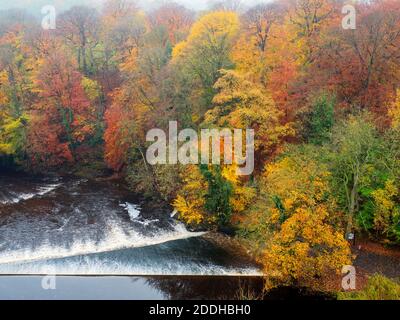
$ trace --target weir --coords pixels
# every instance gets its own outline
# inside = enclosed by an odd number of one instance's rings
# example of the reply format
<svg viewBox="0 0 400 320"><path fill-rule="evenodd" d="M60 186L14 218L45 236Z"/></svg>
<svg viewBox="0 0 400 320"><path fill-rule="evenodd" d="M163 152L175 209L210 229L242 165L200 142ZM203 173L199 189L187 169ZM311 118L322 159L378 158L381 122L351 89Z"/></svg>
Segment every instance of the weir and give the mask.
<svg viewBox="0 0 400 320"><path fill-rule="evenodd" d="M135 198L128 192L109 183L100 183L77 178L43 177L33 177L10 174L2 174L0 180L0 275L35 275L55 273L59 275L184 275L233 276L260 275L258 268L248 262L241 261L213 243L203 238L204 232L191 232L181 223L172 218L169 211L149 209L145 200Z"/></svg>

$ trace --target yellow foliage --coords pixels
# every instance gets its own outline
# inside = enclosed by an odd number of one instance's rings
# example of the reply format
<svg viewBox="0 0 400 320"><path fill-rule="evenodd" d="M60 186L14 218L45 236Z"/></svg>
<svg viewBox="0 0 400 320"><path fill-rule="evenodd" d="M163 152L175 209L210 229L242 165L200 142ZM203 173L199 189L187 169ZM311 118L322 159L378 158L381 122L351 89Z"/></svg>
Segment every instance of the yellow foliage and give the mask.
<svg viewBox="0 0 400 320"><path fill-rule="evenodd" d="M187 223L197 225L203 223L210 222L210 217L208 217L204 208L207 189L207 184L197 166L188 166L182 176L184 185L182 189L179 192L173 203L173 207L178 211L181 219Z"/></svg>
<svg viewBox="0 0 400 320"><path fill-rule="evenodd" d="M10 155L13 154L14 150L13 149L12 144L0 143L0 154Z"/></svg>
<svg viewBox="0 0 400 320"><path fill-rule="evenodd" d="M325 206L321 205L314 208L298 208L282 225L281 229L274 234L262 257L265 274L269 276L268 287L272 287L276 285L300 283L303 285L317 285L318 278L325 275L330 272L334 272L339 273L343 266L350 264L350 251L349 246L342 233L335 230L332 226L327 223L328 211Z"/></svg>
<svg viewBox="0 0 400 320"><path fill-rule="evenodd" d="M325 196L329 191L329 187L327 180L330 174L326 168L321 167L321 165L312 161L308 161L303 164L304 159L292 157L286 157L281 160L266 166L262 182L265 193L278 197L281 201L285 210L290 212L299 207L313 207L324 201Z"/></svg>
<svg viewBox="0 0 400 320"><path fill-rule="evenodd" d="M1 118L0 119L0 154L12 155L16 153L18 146L19 142L19 136L18 132L23 128L23 121L24 117L14 118L7 115L3 115L0 113Z"/></svg>
<svg viewBox="0 0 400 320"><path fill-rule="evenodd" d="M239 18L236 13L223 11L219 11L217 12L213 12L203 16L193 25L187 40L177 44L173 51L173 57L176 58L181 57L197 48L205 47L211 49L222 49L221 42L229 43L237 33L239 29Z"/></svg>
<svg viewBox="0 0 400 320"><path fill-rule="evenodd" d="M213 223L217 220L213 213L208 213L205 209L205 200L208 193L208 184L201 172L198 166L188 166L186 170L182 175L182 179L184 184L173 203L175 210L178 211L182 220L189 224L197 225L204 223ZM234 215L240 215L249 205L254 198L255 194L254 188L246 186L239 178L236 173L237 167L236 165L223 165L221 176L227 181L230 182L233 188L233 193L229 201ZM213 170L211 165L209 170Z"/></svg>
<svg viewBox="0 0 400 320"><path fill-rule="evenodd" d="M390 231L391 226L394 221L400 221L400 207L396 201L400 194L399 189L393 180L389 180L385 183L385 187L383 189L379 189L372 192L372 196L374 200L375 205L374 226L375 230L383 234L387 235Z"/></svg>
<svg viewBox="0 0 400 320"><path fill-rule="evenodd" d="M274 154L279 147L283 138L294 135L294 131L291 124L281 125L280 122L281 112L277 109L271 96L260 87L249 81L235 71L229 71L223 70L223 75L216 83L214 87L219 92L214 96L213 103L214 108L208 111L205 116L205 124L215 124L222 127L228 125L233 128L255 129L255 150L262 154L261 158Z"/></svg>
<svg viewBox="0 0 400 320"><path fill-rule="evenodd" d="M389 114L392 120L392 127L395 129L400 129L400 89L398 89L397 92L396 100L392 106L389 111Z"/></svg>
<svg viewBox="0 0 400 320"><path fill-rule="evenodd" d="M137 70L137 66L138 50L139 49L135 48L131 50L128 55L120 65L120 69L125 72L130 73L134 72Z"/></svg>
<svg viewBox="0 0 400 320"><path fill-rule="evenodd" d="M250 36L249 38L247 34L242 34L239 39L236 43L231 53L232 59L235 63L236 67L235 69L242 74L248 74L252 76L254 81L260 81L262 76L267 70L267 59L265 59L265 54L258 49L256 45L256 36Z"/></svg>
<svg viewBox="0 0 400 320"><path fill-rule="evenodd" d="M174 59L179 57L183 55L184 49L186 48L187 44L187 42L185 41L183 41L179 43L173 48L172 55L172 56Z"/></svg>
<svg viewBox="0 0 400 320"><path fill-rule="evenodd" d="M343 265L350 263L350 251L341 226L336 220L341 214L337 209L335 202L330 196L329 179L330 173L324 165L313 160L310 155L314 150L299 151L295 150L274 163L267 164L260 183L260 193L258 200L247 214L242 224L242 228L249 233L251 237L256 237L253 242L253 249L258 253L265 272L269 279L267 283L268 287L284 284L293 284L298 281L303 285L315 285L314 278L328 274L326 273L339 271Z"/></svg>
<svg viewBox="0 0 400 320"><path fill-rule="evenodd" d="M243 212L249 205L254 198L256 194L255 189L251 187L246 186L241 180L237 173L237 165L225 165L222 170L222 176L233 185L233 195L230 200L230 203L235 214L239 214Z"/></svg>
<svg viewBox="0 0 400 320"><path fill-rule="evenodd" d="M82 85L86 94L90 101L93 101L97 99L100 95L101 89L97 81L91 79L86 77L83 77L82 80Z"/></svg>
<svg viewBox="0 0 400 320"><path fill-rule="evenodd" d="M0 72L0 105L6 105L9 101L8 97L5 91L5 87L8 86L8 75L6 71L5 70Z"/></svg>

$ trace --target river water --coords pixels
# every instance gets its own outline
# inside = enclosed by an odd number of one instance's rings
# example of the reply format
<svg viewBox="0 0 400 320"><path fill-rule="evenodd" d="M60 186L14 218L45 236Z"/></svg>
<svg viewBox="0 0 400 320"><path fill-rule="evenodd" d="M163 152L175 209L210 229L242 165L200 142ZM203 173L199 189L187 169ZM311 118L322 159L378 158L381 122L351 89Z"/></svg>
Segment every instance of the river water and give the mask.
<svg viewBox="0 0 400 320"><path fill-rule="evenodd" d="M202 237L204 233L188 231L183 224L175 220L168 211L150 209L145 201L136 199L128 191L109 182L95 182L77 178L49 177L33 177L20 174L4 174L0 174L0 274L13 275L43 274L54 273L64 275L208 275L254 276L259 274L257 267L230 255L221 248Z"/></svg>
<svg viewBox="0 0 400 320"><path fill-rule="evenodd" d="M84 288L91 288L92 296L137 298L145 297L162 298L173 298L180 295L187 298L202 297L211 297L232 297L243 281L259 287L260 281L254 280L260 273L257 267L245 259L238 258L204 237L204 232L191 232L181 223L175 220L167 209L154 209L144 199L139 199L122 187L110 182L97 182L79 178L52 176L30 176L17 173L1 172L0 177L0 298L25 297L58 298L53 292L40 290L40 275L56 274L60 286L68 289L56 291L60 298L70 298L75 294L79 298L85 292ZM102 286L110 287L114 289L108 290L106 296ZM19 286L30 289L19 292Z"/></svg>

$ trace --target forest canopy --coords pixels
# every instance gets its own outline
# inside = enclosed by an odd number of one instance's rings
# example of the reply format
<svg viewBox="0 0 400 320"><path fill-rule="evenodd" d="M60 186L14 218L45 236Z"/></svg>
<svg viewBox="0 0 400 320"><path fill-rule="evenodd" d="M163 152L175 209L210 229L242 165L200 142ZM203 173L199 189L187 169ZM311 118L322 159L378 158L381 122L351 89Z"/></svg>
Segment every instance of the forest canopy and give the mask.
<svg viewBox="0 0 400 320"><path fill-rule="evenodd" d="M240 5L238 1L214 1L208 10L196 12L171 1L146 11L133 0L108 0L100 10L84 6L75 6L58 14L56 30L44 30L36 18L21 10L2 11L0 26L0 164L8 163L31 172L75 170L86 167L106 168L128 182L133 191L169 203L178 213L179 218L194 228L229 229L246 243L271 276L271 287L277 283L308 283L330 272L340 272L342 266L350 263L351 254L346 236L353 231L388 244L400 244L400 2L396 0L355 1L356 29L344 29L342 8L348 2L340 0L277 0L250 6ZM205 128L253 129L255 133L255 170L251 176L239 177L234 174L235 164L205 165L149 165L144 156L149 145L145 134L154 127L167 130L169 121L177 121L180 128L190 128L198 131Z"/></svg>

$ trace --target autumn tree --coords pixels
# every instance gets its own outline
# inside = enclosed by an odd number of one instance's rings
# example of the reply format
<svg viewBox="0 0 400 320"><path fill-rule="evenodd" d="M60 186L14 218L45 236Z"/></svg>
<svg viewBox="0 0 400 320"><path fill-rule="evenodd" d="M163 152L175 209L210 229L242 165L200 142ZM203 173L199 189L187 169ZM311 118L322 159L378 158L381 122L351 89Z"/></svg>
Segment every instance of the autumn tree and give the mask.
<svg viewBox="0 0 400 320"><path fill-rule="evenodd" d="M271 35L271 30L274 26L279 24L282 20L283 16L282 8L276 3L269 3L267 4L260 4L250 9L245 13L243 18L245 26L244 25L245 29L250 36L255 38L256 47L257 46L261 52L265 52Z"/></svg>
<svg viewBox="0 0 400 320"><path fill-rule="evenodd" d="M280 120L281 114L277 109L270 95L266 94L261 88L242 77L234 71L221 71L222 76L216 83L214 87L217 93L213 99L213 108L206 113L203 126L210 126L214 125L221 127L227 126L231 128L255 129L255 148L256 154L255 158L258 160L268 161L269 157L275 155L279 150L285 138L295 133L290 125L281 125Z"/></svg>
<svg viewBox="0 0 400 320"><path fill-rule="evenodd" d="M272 66L270 56L267 55L267 49L270 49L270 41L278 37L278 31L281 27L283 16L282 6L276 3L269 3L267 4L260 4L251 8L241 16L241 30L240 35L233 49L232 57L236 65L236 70L246 74L254 78L254 80L259 82L267 87L268 75Z"/></svg>
<svg viewBox="0 0 400 320"><path fill-rule="evenodd" d="M399 19L400 11L398 1L384 0L386 1L374 1L357 4L357 28L353 30L343 30L339 22L326 32L324 44L318 51L316 65L310 70L315 76L315 86L321 86L321 82L330 87L337 93L338 102L343 106L353 110L366 109L373 112L379 121L381 128L389 125L387 117L384 116L391 101L395 95L396 85L398 81L398 68L400 61L396 52L400 39L400 31Z"/></svg>
<svg viewBox="0 0 400 320"><path fill-rule="evenodd" d="M174 45L184 40L189 32L191 27L194 22L194 12L188 9L181 5L171 2L173 3L167 3L161 6L152 12L149 17L150 23L153 29L162 26L166 28L168 33L171 44Z"/></svg>
<svg viewBox="0 0 400 320"><path fill-rule="evenodd" d="M302 46L303 58L303 63L308 64L315 58L314 55L316 43L323 29L330 25L325 22L335 14L335 2L330 0L289 0L287 10L290 22L293 26L293 29L295 33L295 40Z"/></svg>
<svg viewBox="0 0 400 320"><path fill-rule="evenodd" d="M17 29L4 35L0 40L0 154L10 155L14 156L16 160L22 160L25 156L25 142L26 130L28 119L28 114L34 95L31 90L32 88L32 82L30 76L30 71L31 67L28 61L26 48L24 46L24 33Z"/></svg>
<svg viewBox="0 0 400 320"><path fill-rule="evenodd" d="M229 226L236 221L240 220L240 216L244 211L248 207L255 195L255 190L250 186L246 185L245 181L235 174L237 166L233 165L225 165L221 166L204 164L199 166L194 165L188 166L182 173L183 185L172 204L182 220L191 225L196 227L201 226L211 227L215 226L224 227Z"/></svg>
<svg viewBox="0 0 400 320"><path fill-rule="evenodd" d="M169 171L154 167L147 164L145 155L148 144L145 139L147 131L155 127L164 127L169 114L162 95L164 86L162 81L166 81L163 71L171 56L171 51L168 44L168 34L162 29L152 30L143 37L143 44L138 52L121 63L120 67L125 80L122 86L114 90L112 94L112 103L105 115L106 128L104 137L105 141L105 159L108 166L118 172L124 172L136 190L149 194L166 193L160 196L166 198L173 197L170 192L166 192L165 183L166 177L177 177L176 172L173 176ZM162 184L157 180L163 180Z"/></svg>
<svg viewBox="0 0 400 320"><path fill-rule="evenodd" d="M78 66L80 67L84 75L88 75L90 73L94 63L94 50L99 41L98 38L98 14L96 10L83 6L77 6L60 15L57 29L60 34L73 49L76 56Z"/></svg>
<svg viewBox="0 0 400 320"><path fill-rule="evenodd" d="M91 92L85 91L91 84L81 75L72 61L58 52L48 56L38 61L39 65L33 77L35 88L39 98L33 107L32 118L29 128L29 138L31 142L28 150L32 163L39 166L44 165L56 165L68 161L73 161L75 149L86 141L93 135L96 121L95 109L89 97Z"/></svg>
<svg viewBox="0 0 400 320"><path fill-rule="evenodd" d="M314 147L305 147L291 150L277 161L266 166L260 185L260 194L257 201L246 213L241 226L241 234L248 239L252 239L253 249L257 252L262 252L260 260L268 277L267 285L269 288L276 285L305 284L312 286L316 286L321 277L332 272L339 272L343 266L349 263L350 250L344 238L340 216L335 201L331 195L329 180L330 174L328 167L315 158Z"/></svg>
<svg viewBox="0 0 400 320"><path fill-rule="evenodd" d="M186 85L192 84L193 90L191 95L195 100L190 102L194 114L195 113L201 118L205 111L210 107L212 98L214 94L214 84L219 77L219 70L233 67L230 57L230 52L235 38L239 29L239 19L236 13L230 12L219 11L207 14L200 18L192 27L188 39L175 46L173 53L173 59L177 72L184 73Z"/></svg>

